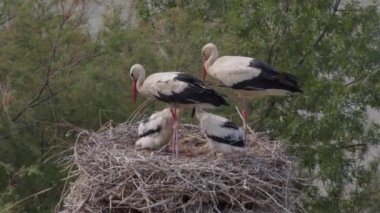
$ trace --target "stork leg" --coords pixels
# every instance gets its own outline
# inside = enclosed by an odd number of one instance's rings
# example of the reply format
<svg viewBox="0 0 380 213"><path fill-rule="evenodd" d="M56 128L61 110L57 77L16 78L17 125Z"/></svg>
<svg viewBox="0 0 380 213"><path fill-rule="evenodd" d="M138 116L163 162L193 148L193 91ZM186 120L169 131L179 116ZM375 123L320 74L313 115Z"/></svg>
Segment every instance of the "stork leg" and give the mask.
<svg viewBox="0 0 380 213"><path fill-rule="evenodd" d="M249 116L249 113L247 109L247 100L244 95L239 93L240 92L236 92L236 96L239 103L240 102L241 104L239 108L237 106L236 109L241 119L242 119L244 132L244 144L247 145L247 130L248 124L247 124Z"/></svg>
<svg viewBox="0 0 380 213"><path fill-rule="evenodd" d="M247 124L249 116L249 113L247 109L245 108L243 108L242 111L243 120L244 136L244 141L245 145L247 145L246 140L247 142L247 126L248 126Z"/></svg>
<svg viewBox="0 0 380 213"><path fill-rule="evenodd" d="M173 126L172 124L173 131L172 140L173 144L172 148L172 152L173 156L174 154L178 155L178 123L177 111L174 107L170 109L173 119Z"/></svg>
<svg viewBox="0 0 380 213"><path fill-rule="evenodd" d="M244 134L244 141L245 145L247 145L246 140L247 142L247 128L248 124L249 112L247 108L246 98L245 100L245 98L241 98L242 102L241 112L243 119L242 117L243 122Z"/></svg>

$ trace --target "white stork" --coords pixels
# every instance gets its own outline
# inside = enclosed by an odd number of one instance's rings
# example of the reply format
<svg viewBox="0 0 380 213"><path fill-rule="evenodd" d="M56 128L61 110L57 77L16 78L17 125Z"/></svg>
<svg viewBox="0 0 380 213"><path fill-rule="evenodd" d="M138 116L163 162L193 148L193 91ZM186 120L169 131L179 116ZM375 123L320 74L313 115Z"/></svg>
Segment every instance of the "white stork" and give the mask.
<svg viewBox="0 0 380 213"><path fill-rule="evenodd" d="M145 149L149 149L156 150L160 148L169 143L172 132L172 123L171 113L169 108L165 108L164 110L157 112L153 113L150 117L140 122L138 129L138 135L139 139L135 142L136 147Z"/></svg>
<svg viewBox="0 0 380 213"><path fill-rule="evenodd" d="M225 153L240 152L245 150L245 136L244 131L235 124L226 118L213 114L204 111L196 108L196 116L199 121L201 128L208 140L208 144L209 148L213 151L217 151Z"/></svg>
<svg viewBox="0 0 380 213"><path fill-rule="evenodd" d="M249 114L246 108L246 104L247 98L253 98L263 96L282 96L298 92L303 93L295 77L291 74L278 72L277 70L270 65L266 63L253 58L241 56L225 56L219 57L217 47L211 43L207 43L202 49L202 57L203 63L202 72L203 82L205 79L207 74L208 74L222 82L226 86L235 89L239 98L242 100L243 106L242 113L244 121L244 128L246 128L246 122L249 116Z"/></svg>
<svg viewBox="0 0 380 213"><path fill-rule="evenodd" d="M168 103L170 106L173 119L173 147L177 144L178 121L177 108L190 107L209 108L218 107L229 104L211 88L207 86L200 80L190 75L179 72L165 72L155 73L145 78L145 70L141 64L135 64L130 68L130 73L133 83L133 100L135 103L137 96L137 91L151 99L159 100ZM178 155L178 148L176 145L176 152Z"/></svg>

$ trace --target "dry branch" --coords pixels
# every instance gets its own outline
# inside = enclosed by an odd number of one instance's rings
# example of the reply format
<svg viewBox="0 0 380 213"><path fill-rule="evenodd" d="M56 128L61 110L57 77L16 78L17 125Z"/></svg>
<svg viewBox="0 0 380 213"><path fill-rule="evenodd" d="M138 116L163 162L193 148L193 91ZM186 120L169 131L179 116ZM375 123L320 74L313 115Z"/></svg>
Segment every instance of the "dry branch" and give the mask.
<svg viewBox="0 0 380 213"><path fill-rule="evenodd" d="M180 126L180 157L174 157L170 156L171 150L151 151L135 150L133 146L136 139L136 124L124 123L114 127L109 126L96 132L83 131L77 136L82 139L77 142L73 149L74 154L63 161L77 168L70 170L69 178L77 174L77 179L72 183L64 200L62 212L199 212L245 212L249 211L260 212L293 212L297 205L300 194L293 184L301 181L294 176L291 160L285 155L282 143L270 141L262 134L250 134L248 143L249 151L244 155L233 155L227 156L210 154L205 145L206 141L198 126L186 124Z"/></svg>

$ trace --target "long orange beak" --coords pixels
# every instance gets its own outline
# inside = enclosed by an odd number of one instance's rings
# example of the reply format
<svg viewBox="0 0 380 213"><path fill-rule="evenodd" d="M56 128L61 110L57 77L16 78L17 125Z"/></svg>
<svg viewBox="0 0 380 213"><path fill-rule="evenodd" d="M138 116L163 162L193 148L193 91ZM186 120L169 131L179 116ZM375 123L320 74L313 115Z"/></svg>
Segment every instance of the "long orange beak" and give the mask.
<svg viewBox="0 0 380 213"><path fill-rule="evenodd" d="M133 89L132 98L133 102L136 103L137 97L137 80L133 80L132 83L132 91Z"/></svg>
<svg viewBox="0 0 380 213"><path fill-rule="evenodd" d="M203 63L202 66L202 80L205 81L207 75L206 66L205 68L205 63Z"/></svg>

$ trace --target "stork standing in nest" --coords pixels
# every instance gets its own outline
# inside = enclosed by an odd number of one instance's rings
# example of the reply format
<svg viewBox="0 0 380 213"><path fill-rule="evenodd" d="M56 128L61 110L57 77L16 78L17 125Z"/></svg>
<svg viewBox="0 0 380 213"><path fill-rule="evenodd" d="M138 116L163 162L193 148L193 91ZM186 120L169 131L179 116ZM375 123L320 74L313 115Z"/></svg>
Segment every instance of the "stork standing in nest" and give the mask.
<svg viewBox="0 0 380 213"><path fill-rule="evenodd" d="M195 109L195 114L198 120L199 120L200 126L206 137L208 141L208 147L214 152L232 153L233 152L241 152L245 150L245 135L243 130L234 123L227 119L218 115L212 114L205 111L201 109Z"/></svg>
<svg viewBox="0 0 380 213"><path fill-rule="evenodd" d="M249 117L249 113L247 109L247 98L255 98L265 96L282 96L294 93L303 93L295 77L291 74L279 72L269 64L250 57L240 56L224 56L220 57L216 45L209 43L202 48L202 74L203 82L205 79L207 74L208 74L222 82L226 86L235 90L239 99L241 100L242 106L240 110L243 118L245 132L247 127L247 121Z"/></svg>
<svg viewBox="0 0 380 213"><path fill-rule="evenodd" d="M132 79L133 87L133 101L136 102L137 92L138 92L153 100L159 100L169 104L173 120L173 145L177 155L178 155L178 146L176 145L178 141L178 125L179 127L177 109L187 107L210 108L218 107L229 104L224 99L211 88L207 86L200 80L190 75L179 72L165 72L155 73L145 78L145 70L141 64L134 64L130 70L130 75Z"/></svg>
<svg viewBox="0 0 380 213"><path fill-rule="evenodd" d="M138 129L138 135L139 139L137 140L135 144L137 148L157 150L169 143L172 132L172 116L169 108L165 108L164 110L157 112L153 113L150 117L140 122Z"/></svg>

